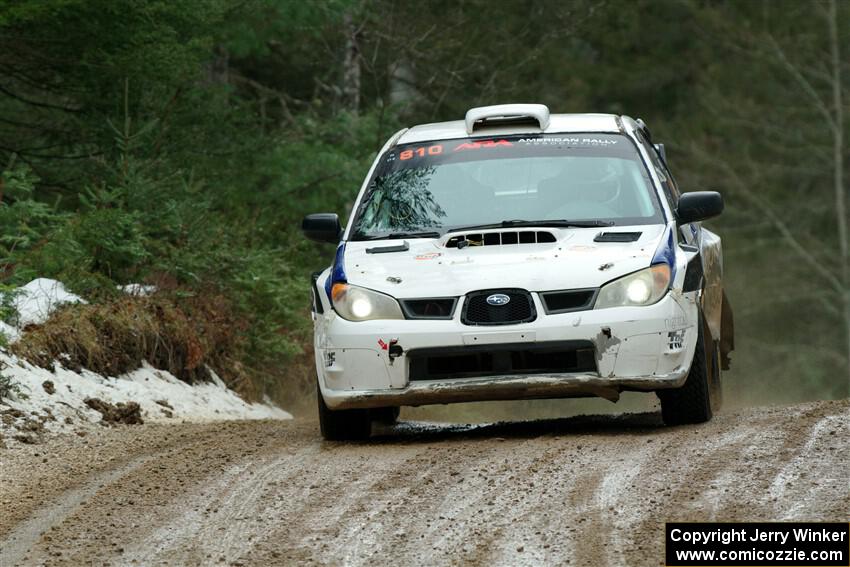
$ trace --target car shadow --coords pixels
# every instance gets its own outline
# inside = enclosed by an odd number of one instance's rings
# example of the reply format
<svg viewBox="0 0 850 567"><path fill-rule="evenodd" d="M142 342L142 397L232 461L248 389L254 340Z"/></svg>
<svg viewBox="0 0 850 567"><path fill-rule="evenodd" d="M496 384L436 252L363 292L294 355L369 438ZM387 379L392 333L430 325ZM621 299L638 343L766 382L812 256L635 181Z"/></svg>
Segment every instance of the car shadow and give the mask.
<svg viewBox="0 0 850 567"><path fill-rule="evenodd" d="M542 436L610 434L623 434L636 435L653 433L665 427L662 422L660 412L645 412L614 415L585 415L561 418L520 421L508 421L480 424L463 424L416 421L401 421L394 425L374 424L370 443L417 442L429 442L442 440L480 438L532 438Z"/></svg>

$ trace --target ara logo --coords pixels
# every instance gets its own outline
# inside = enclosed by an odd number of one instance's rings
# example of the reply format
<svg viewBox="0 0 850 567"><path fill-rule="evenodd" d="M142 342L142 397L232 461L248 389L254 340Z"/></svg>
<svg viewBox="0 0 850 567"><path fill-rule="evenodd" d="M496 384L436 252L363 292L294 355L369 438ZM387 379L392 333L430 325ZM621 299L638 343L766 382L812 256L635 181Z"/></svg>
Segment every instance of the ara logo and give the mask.
<svg viewBox="0 0 850 567"><path fill-rule="evenodd" d="M503 139L501 140L483 140L463 143L455 147L453 151L458 151L503 146L512 147L512 143Z"/></svg>
<svg viewBox="0 0 850 567"><path fill-rule="evenodd" d="M510 301L510 296L503 294L494 294L487 297L486 300L487 303L492 306L502 306L508 304Z"/></svg>

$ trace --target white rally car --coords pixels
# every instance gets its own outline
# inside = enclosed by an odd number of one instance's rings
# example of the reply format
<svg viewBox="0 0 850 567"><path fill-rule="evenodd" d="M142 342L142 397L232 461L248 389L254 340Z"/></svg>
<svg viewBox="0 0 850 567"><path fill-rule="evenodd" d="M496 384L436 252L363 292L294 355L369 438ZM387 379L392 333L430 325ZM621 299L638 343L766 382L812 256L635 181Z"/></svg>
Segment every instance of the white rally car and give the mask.
<svg viewBox="0 0 850 567"><path fill-rule="evenodd" d="M657 392L664 422L672 425L707 421L720 404L720 370L733 346L731 313L723 293L721 239L699 223L722 212L723 200L717 192L680 193L666 165L663 145L653 143L644 122L624 116L600 114L551 114L544 105L514 104L470 109L464 120L416 126L396 133L384 146L367 175L344 230L336 214L308 215L301 226L307 238L338 244L333 265L313 277L313 307L320 424L325 439L367 438L373 420L393 420L400 406L491 400L599 396L616 402L621 391Z"/></svg>

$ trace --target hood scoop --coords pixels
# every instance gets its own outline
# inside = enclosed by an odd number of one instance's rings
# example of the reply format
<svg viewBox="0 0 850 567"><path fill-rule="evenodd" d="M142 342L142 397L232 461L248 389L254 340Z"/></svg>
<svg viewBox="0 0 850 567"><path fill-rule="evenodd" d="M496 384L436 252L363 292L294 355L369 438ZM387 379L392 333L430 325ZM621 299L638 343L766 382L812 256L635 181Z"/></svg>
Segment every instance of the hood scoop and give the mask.
<svg viewBox="0 0 850 567"><path fill-rule="evenodd" d="M642 233L640 232L603 232L596 235L593 242L624 243L637 241L640 237Z"/></svg>
<svg viewBox="0 0 850 567"><path fill-rule="evenodd" d="M367 254L378 254L385 253L404 252L409 250L410 246L408 242L404 241L402 244L398 245L383 246L367 248L366 251Z"/></svg>
<svg viewBox="0 0 850 567"><path fill-rule="evenodd" d="M490 246L553 243L557 240L554 234L548 231L502 231L500 232L470 233L457 235L453 236L446 241L445 248L462 248L469 246Z"/></svg>

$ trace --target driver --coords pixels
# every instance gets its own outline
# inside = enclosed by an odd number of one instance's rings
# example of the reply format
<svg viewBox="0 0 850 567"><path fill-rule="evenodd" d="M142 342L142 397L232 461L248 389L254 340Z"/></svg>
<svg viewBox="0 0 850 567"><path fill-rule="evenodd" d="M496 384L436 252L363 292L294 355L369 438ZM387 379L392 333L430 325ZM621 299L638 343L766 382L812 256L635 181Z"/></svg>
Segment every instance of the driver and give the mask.
<svg viewBox="0 0 850 567"><path fill-rule="evenodd" d="M568 159L556 176L541 181L538 185L538 198L545 209L552 212L552 218L582 219L607 218L618 216L613 207L620 193L621 187L620 175L612 163L606 158L581 157Z"/></svg>

